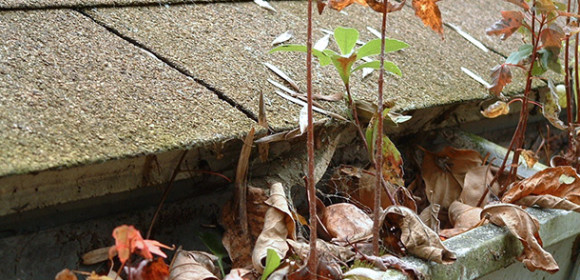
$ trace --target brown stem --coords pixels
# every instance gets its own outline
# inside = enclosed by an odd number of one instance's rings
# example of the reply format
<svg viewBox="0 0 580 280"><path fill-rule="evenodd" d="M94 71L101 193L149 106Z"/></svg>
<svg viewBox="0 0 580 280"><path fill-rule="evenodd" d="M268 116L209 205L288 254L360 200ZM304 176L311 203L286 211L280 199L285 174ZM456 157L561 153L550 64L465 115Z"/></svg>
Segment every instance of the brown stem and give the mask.
<svg viewBox="0 0 580 280"><path fill-rule="evenodd" d="M569 58L569 43L570 39L567 35L565 42L565 62L564 60L565 66L565 86L566 92L567 108L567 124L571 124L573 119L572 102L572 91L570 83L570 79ZM567 12L570 12L570 8L571 0L567 0ZM566 25L569 25L570 21L570 17L566 17Z"/></svg>
<svg viewBox="0 0 580 280"><path fill-rule="evenodd" d="M576 91L576 101L575 105L576 109L576 122L580 122L580 106L577 104L580 100L580 82L578 77L579 65L579 53L578 48L579 44L578 39L579 41L579 34L576 34L574 52L575 61L574 68L574 79ZM578 1L578 5L580 5L580 1Z"/></svg>
<svg viewBox="0 0 580 280"><path fill-rule="evenodd" d="M161 199L155 212L150 223L150 225L146 235L145 239L150 239L152 229L163 206L163 205L167 198L169 193L172 188L173 184L178 173L181 172L181 165L185 158L189 150L185 150L182 154L165 189Z"/></svg>
<svg viewBox="0 0 580 280"><path fill-rule="evenodd" d="M371 155L371 151L369 151L368 144L366 140L365 134L363 133L362 128L360 121L358 117L358 112L355 104L354 103L350 89L350 84L348 83L346 84L345 85L345 90L346 88L348 99L350 109L351 108L356 127L359 134L367 151L368 154Z"/></svg>
<svg viewBox="0 0 580 280"><path fill-rule="evenodd" d="M379 255L379 242L381 225L380 224L380 218L382 186L382 178L383 180L382 169L383 155L382 151L383 141L383 100L384 72L385 46L387 11L387 6L385 3L383 12L381 32L381 43L380 64L378 86L378 118L377 133L375 157L376 178L374 204L373 215L373 238L372 242L373 250L373 254L377 256Z"/></svg>
<svg viewBox="0 0 580 280"><path fill-rule="evenodd" d="M310 226L310 246L308 262L309 278L312 279L316 279L318 260L316 247L317 231L317 221L316 200L316 196L314 178L314 141L313 118L313 108L312 83L312 0L308 0L307 15L308 15L307 36L307 59L306 63L307 69L307 109L308 117L307 140L308 172L307 170L307 193L309 206Z"/></svg>

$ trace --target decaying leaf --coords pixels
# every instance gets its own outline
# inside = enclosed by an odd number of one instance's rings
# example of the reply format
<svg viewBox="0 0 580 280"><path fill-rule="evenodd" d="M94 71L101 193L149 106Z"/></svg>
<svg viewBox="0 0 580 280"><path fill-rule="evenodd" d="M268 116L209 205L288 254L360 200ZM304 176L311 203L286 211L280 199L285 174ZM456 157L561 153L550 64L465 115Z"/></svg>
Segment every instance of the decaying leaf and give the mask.
<svg viewBox="0 0 580 280"><path fill-rule="evenodd" d="M447 264L453 263L456 258L455 254L447 249L442 243L437 234L421 221L417 214L406 207L396 206L391 206L383 212L382 220L383 220L388 229L392 227L399 229L401 233L400 237L400 241L404 244L407 251L420 258L440 263Z"/></svg>
<svg viewBox="0 0 580 280"><path fill-rule="evenodd" d="M460 194L459 201L465 204L472 206L478 206L479 201L485 192L488 187L494 192L492 193L498 193L499 189L499 185L496 181L493 186L489 186L493 179L494 175L492 174L490 166L484 165L486 166L477 166L469 169L465 175L463 189ZM487 204L489 196L489 191L488 195L482 202L483 205Z"/></svg>
<svg viewBox="0 0 580 280"><path fill-rule="evenodd" d="M552 273L558 272L559 268L552 255L542 248L542 241L539 235L540 226L538 221L520 207L512 204L496 204L486 206L481 213L481 218L488 218L494 224L498 226L506 226L512 234L521 241L524 248L522 254L516 258L522 262L531 272L540 269Z"/></svg>
<svg viewBox="0 0 580 280"><path fill-rule="evenodd" d="M169 270L171 280L187 280L191 279L208 280L218 280L219 270L214 264L217 259L218 258L206 252L198 251L192 251L178 250L174 261Z"/></svg>
<svg viewBox="0 0 580 280"><path fill-rule="evenodd" d="M347 203L339 203L331 205L326 208L322 217L322 222L335 243L355 242L370 239L372 235L372 231L373 221L369 216L353 204Z"/></svg>
<svg viewBox="0 0 580 280"><path fill-rule="evenodd" d="M503 89L506 85L512 82L512 76L511 71L508 65L496 65L491 71L492 83L488 89L490 92L496 96L500 96Z"/></svg>
<svg viewBox="0 0 580 280"><path fill-rule="evenodd" d="M490 105L484 110L481 111L481 113L484 117L491 118L495 118L500 116L509 114L510 108L509 110L509 106L506 102L500 101L496 101L496 102Z"/></svg>
<svg viewBox="0 0 580 280"><path fill-rule="evenodd" d="M280 44L287 41L292 38L293 35L291 31L287 31L281 34L273 40L271 44L274 45Z"/></svg>
<svg viewBox="0 0 580 280"><path fill-rule="evenodd" d="M404 6L406 0L404 0L400 2L396 2L396 1L392 2L392 0L383 1L371 0L366 0L366 2L370 8L371 7L374 11L381 13L385 12L385 3L386 1L387 9L387 13L389 13L401 10Z"/></svg>
<svg viewBox="0 0 580 280"><path fill-rule="evenodd" d="M572 167L568 166L560 166L558 167L551 167L538 172L530 177L514 184L512 188L505 193L502 199L502 202L509 203L513 203L529 195L551 195L567 199L575 204L580 205L580 177Z"/></svg>
<svg viewBox="0 0 580 280"><path fill-rule="evenodd" d="M261 273L264 269L268 248L273 249L278 255L280 259L284 258L289 248L286 239L289 237L295 240L295 223L293 216L288 207L284 189L281 183L275 183L270 186L270 196L266 202L269 207L265 214L264 225L262 231L258 237L252 255L252 259L253 267Z"/></svg>
<svg viewBox="0 0 580 280"><path fill-rule="evenodd" d="M471 169L480 166L483 162L478 152L471 150L456 149L447 145L442 152L436 153L425 151L422 166L422 176L425 183L427 197L429 201L440 205L442 209L447 209L451 203L459 198L463 188L467 172Z"/></svg>
<svg viewBox="0 0 580 280"><path fill-rule="evenodd" d="M561 113L561 108L559 104L559 99L553 82L550 79L548 82L548 87L550 90L545 92L544 99L544 103L542 107L542 112L545 118L555 127L559 129L563 130L567 129L567 125L563 124L565 123L559 119L560 111Z"/></svg>
<svg viewBox="0 0 580 280"><path fill-rule="evenodd" d="M439 0L413 0L412 5L415 11L415 15L419 17L423 21L424 25L429 27L443 36L443 25L441 17L441 13L436 3Z"/></svg>
<svg viewBox="0 0 580 280"><path fill-rule="evenodd" d="M375 174L375 170L372 166L367 170L352 166L344 165L336 169L331 181L332 185L336 191L342 193L364 210L370 211L373 207L374 203L374 190L376 179ZM383 188L381 196L381 206L383 209L393 204L388 198L384 189ZM390 193L393 193L397 190L391 186L393 185L388 185Z"/></svg>
<svg viewBox="0 0 580 280"><path fill-rule="evenodd" d="M419 217L422 221L422 222L436 233L438 234L440 229L440 221L438 217L440 209L440 205L435 203L436 204L431 204L427 207L420 213Z"/></svg>
<svg viewBox="0 0 580 280"><path fill-rule="evenodd" d="M143 260L139 263L137 267L130 268L126 266L124 268L128 276L128 279L141 280L167 280L169 276L169 266L164 262L162 258L157 258L155 261Z"/></svg>
<svg viewBox="0 0 580 280"><path fill-rule="evenodd" d="M398 186L394 194L394 201L395 199L397 205L404 206L410 209L415 212L417 212L417 205L415 200L412 194L407 188L403 186Z"/></svg>
<svg viewBox="0 0 580 280"><path fill-rule="evenodd" d="M251 270L243 268L234 268L230 270L229 274L226 275L223 280L249 280L254 278L252 277L247 277L252 274Z"/></svg>
<svg viewBox="0 0 580 280"><path fill-rule="evenodd" d="M255 132L255 128L253 126L244 140L244 141L239 157L236 169L235 187L234 200L237 205L239 221L243 234L248 234L248 229L247 208L243 206L247 204L247 175L249 167L249 160L252 149L252 145L254 137Z"/></svg>
<svg viewBox="0 0 580 280"><path fill-rule="evenodd" d="M564 198L545 194L547 195L529 195L522 198L515 202L515 204L526 206L531 206L536 205L543 208L554 209L560 209L578 212L580 212L580 205L575 204L568 200Z"/></svg>
<svg viewBox="0 0 580 280"><path fill-rule="evenodd" d="M55 276L55 280L76 280L78 279L76 275L71 271L68 269L63 269Z"/></svg>
<svg viewBox="0 0 580 280"><path fill-rule="evenodd" d="M350 247L345 247L332 244L324 241L320 239L317 239L316 247L318 252L321 256L331 256L337 260L344 262L350 261L354 258L355 254ZM288 238L287 242L292 249L295 254L302 260L307 260L309 252L309 244L305 242L297 241L289 239Z"/></svg>
<svg viewBox="0 0 580 280"><path fill-rule="evenodd" d="M263 227L265 214L269 207L264 203L268 198L263 189L250 186L248 186L247 203L248 223L249 235L242 234L242 230L238 220L235 204L231 201L225 205L222 211L221 219L220 223L225 229L222 242L227 251L232 262L232 267L247 267L252 266L252 250L255 241L261 232Z"/></svg>
<svg viewBox="0 0 580 280"><path fill-rule="evenodd" d="M365 0L330 0L329 2L329 6L333 9L340 11L345 8L349 6L354 3L357 3L361 5L366 6L367 5Z"/></svg>
<svg viewBox="0 0 580 280"><path fill-rule="evenodd" d="M542 43L542 47L545 48L553 48L560 49L562 45L561 42L565 39L565 35L564 32L560 26L556 24L551 24L540 33L540 39Z"/></svg>
<svg viewBox="0 0 580 280"><path fill-rule="evenodd" d="M400 271L410 279L425 279L425 277L416 267L400 258L389 254L384 255L380 256L367 255L363 254L361 259L371 262L375 266L383 271L387 271L389 269L395 269ZM357 273L366 273L362 271L360 272L351 272L354 270L349 270L350 274ZM370 279L383 279L384 275L379 276L381 277ZM374 275L373 273L369 275Z"/></svg>
<svg viewBox="0 0 580 280"><path fill-rule="evenodd" d="M538 157L533 151L529 150L522 150L521 155L525 161L527 166L530 168L532 168L538 161Z"/></svg>
<svg viewBox="0 0 580 280"><path fill-rule="evenodd" d="M122 225L114 229L112 235L115 240L115 245L109 249L109 258L112 259L116 254L123 265L124 265L132 253L137 253L147 259L152 259L154 254L164 258L167 257L161 250L161 248L172 249L171 247L160 243L154 240L144 240L139 231L132 226Z"/></svg>
<svg viewBox="0 0 580 280"><path fill-rule="evenodd" d="M109 251L110 247L102 247L104 248L95 249L90 251L86 253L82 256L83 264L86 265L92 265L101 262L105 261L110 258L109 257Z"/></svg>
<svg viewBox="0 0 580 280"><path fill-rule="evenodd" d="M479 225L481 219L480 217L482 209L483 208L471 206L458 201L454 201L451 205L449 209L449 217L452 224L454 228L459 230L455 233L457 234L464 232L470 229ZM448 235L444 237L452 237Z"/></svg>
<svg viewBox="0 0 580 280"><path fill-rule="evenodd" d="M486 30L487 35L501 35L501 40L505 40L509 37L522 26L523 21L524 17L523 13L519 11L503 11L501 12L503 19L497 22L492 26Z"/></svg>

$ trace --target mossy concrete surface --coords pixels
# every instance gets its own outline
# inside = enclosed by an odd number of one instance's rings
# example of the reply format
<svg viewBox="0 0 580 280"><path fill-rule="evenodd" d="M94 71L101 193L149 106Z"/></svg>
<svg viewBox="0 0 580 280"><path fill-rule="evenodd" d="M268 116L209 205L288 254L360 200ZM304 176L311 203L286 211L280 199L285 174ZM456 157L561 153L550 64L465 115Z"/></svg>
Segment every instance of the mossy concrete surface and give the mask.
<svg viewBox="0 0 580 280"><path fill-rule="evenodd" d="M0 177L15 174L36 172L53 168L60 168L161 152L182 147L189 147L203 143L223 141L246 133L254 122L210 91L151 55L113 34L78 12L70 10L39 10L35 11L0 11L0 40L2 44L0 51L0 152ZM1 195L13 191L2 189Z"/></svg>
<svg viewBox="0 0 580 280"><path fill-rule="evenodd" d="M457 259L453 264L447 265L438 264L433 262L426 262L409 256L405 260L416 266L431 279L436 280L459 279L477 279L493 272L490 277L485 279L508 279L578 279L579 275L575 275L569 256L573 254L575 249L571 246L563 249L561 244L570 244L580 233L580 214L575 212L553 209L541 210L532 208L526 210L540 221L540 233L543 243L543 247L554 255L560 266L560 271L552 275L544 271L529 272L522 263L516 263L515 257L521 254L523 248L520 241L505 228L501 228L490 224L475 229L447 240L443 242L448 248L456 253ZM407 279L403 275L395 271L388 271L382 279ZM508 270L503 269L509 266Z"/></svg>
<svg viewBox="0 0 580 280"><path fill-rule="evenodd" d="M267 78L279 79L260 64L267 62L276 65L296 81L301 89L305 91L305 55L297 53L282 53L268 54L272 40L285 31L292 31L295 35L288 43L304 44L306 31L305 1L276 1L270 3L277 9L276 13L263 9L253 3L218 3L207 5L158 6L88 9L87 13L97 21L144 45L150 50L215 88L255 114L258 112L258 91L265 94L269 124L276 130L296 127L301 106L290 103L274 93L275 87L266 82ZM397 63L403 72L403 78L389 76L385 92L387 97L395 99L398 110L414 110L469 100L489 98L488 92L483 86L462 72L461 67L465 67L487 79L489 71L493 66L503 61L503 57L492 52L486 53L477 48L448 27L443 41L438 34L423 26L410 7L405 7L402 11L389 15L388 36L408 42L410 47L402 51L388 55L388 59ZM314 15L315 40L324 35L319 28L332 29L338 26L354 27L360 31L362 42L376 38L366 28L380 29L380 15L368 8L353 5L345 10L347 15L329 9L321 15ZM314 76L314 93L329 95L344 91L341 81L332 66L322 68L316 65ZM356 98L375 100L377 73L361 83L359 72L351 81ZM320 102L327 109L340 113L344 112L343 102ZM515 77L513 83L506 92L523 90L522 80Z"/></svg>

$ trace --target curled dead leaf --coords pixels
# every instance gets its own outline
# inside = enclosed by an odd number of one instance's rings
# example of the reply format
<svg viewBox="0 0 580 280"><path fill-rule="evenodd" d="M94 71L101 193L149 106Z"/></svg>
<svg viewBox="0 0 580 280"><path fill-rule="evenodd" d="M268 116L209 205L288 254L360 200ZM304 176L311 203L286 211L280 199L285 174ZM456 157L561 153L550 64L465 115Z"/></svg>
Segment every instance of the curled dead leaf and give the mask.
<svg viewBox="0 0 580 280"><path fill-rule="evenodd" d="M504 18L499 21L498 20L495 24L486 30L487 35L501 35L501 40L504 40L511 36L522 25L524 18L524 14L519 11L502 11L501 13Z"/></svg>
<svg viewBox="0 0 580 280"><path fill-rule="evenodd" d="M538 157L533 151L529 150L523 150L521 153L521 155L524 159L528 167L531 168L538 162Z"/></svg>
<svg viewBox="0 0 580 280"><path fill-rule="evenodd" d="M481 113L484 117L489 118L495 118L500 116L509 114L510 109L508 104L506 102L500 101L496 101L496 102L490 105L484 110L481 111Z"/></svg>
<svg viewBox="0 0 580 280"><path fill-rule="evenodd" d="M559 98L554 85L552 81L548 79L548 87L550 90L545 92L544 99L544 103L542 107L542 112L545 118L555 127L562 130L566 130L568 126L564 124L564 122L559 119L560 111L561 113L561 108L559 104Z"/></svg>
<svg viewBox="0 0 580 280"><path fill-rule="evenodd" d="M264 222L264 226L260 234L257 239L252 255L252 259L253 267L260 272L264 270L268 248L273 249L282 260L285 256L289 248L286 241L287 237L295 239L295 223L293 216L288 207L286 196L282 184L277 182L270 185L270 196L266 202L269 207L265 214Z"/></svg>
<svg viewBox="0 0 580 280"><path fill-rule="evenodd" d="M500 96L503 89L506 85L512 82L512 76L511 71L508 65L497 65L491 70L492 84L488 88L489 91L496 96Z"/></svg>
<svg viewBox="0 0 580 280"><path fill-rule="evenodd" d="M247 277L250 276L252 274L250 270L243 268L232 268L229 273L225 276L223 280L246 280L253 279L253 277Z"/></svg>
<svg viewBox="0 0 580 280"><path fill-rule="evenodd" d="M335 260L345 262L351 261L354 258L355 254L349 247L345 247L332 244L324 241L320 239L317 239L316 247L318 251L321 256L332 256ZM288 239L287 242L292 249L295 254L302 260L307 260L309 252L309 244L305 242Z"/></svg>
<svg viewBox="0 0 580 280"><path fill-rule="evenodd" d="M192 251L178 250L174 261L169 270L170 279L175 280L186 280L190 279L211 280L218 280L219 270L213 263L219 258L211 254L200 251Z"/></svg>
<svg viewBox="0 0 580 280"><path fill-rule="evenodd" d="M468 170L465 176L464 185L459 198L459 201L465 204L472 206L478 206L479 201L488 187L491 189L493 193L499 193L499 184L495 183L491 186L488 185L493 181L494 176L489 165L484 166L480 166L474 167ZM482 203L483 205L487 204L489 197L489 191L488 194Z"/></svg>
<svg viewBox="0 0 580 280"><path fill-rule="evenodd" d="M516 204L526 206L532 206L536 205L543 208L556 209L560 209L578 212L580 212L580 205L575 204L568 200L567 199L551 195L529 195L522 198L515 202Z"/></svg>
<svg viewBox="0 0 580 280"><path fill-rule="evenodd" d="M444 246L436 233L423 223L416 213L405 207L397 206L391 206L383 212L381 219L388 228L393 227L399 229L401 233L400 238L401 242L405 245L407 251L420 258L439 263L448 264L453 263L456 259L455 254Z"/></svg>
<svg viewBox="0 0 580 280"><path fill-rule="evenodd" d="M547 194L567 199L576 204L580 205L580 177L572 167L568 166L561 166L557 167L551 167L538 172L532 176L513 185L512 188L505 193L502 198L502 202L509 203L513 203L528 195L545 195Z"/></svg>
<svg viewBox="0 0 580 280"><path fill-rule="evenodd" d="M333 238L332 241L337 243L354 242L370 239L372 235L372 231L373 221L369 216L353 204L347 203L339 203L327 206L322 217L322 222L330 235Z"/></svg>
<svg viewBox="0 0 580 280"><path fill-rule="evenodd" d="M479 225L481 218L480 219L482 208L472 206L462 203L458 201L454 201L451 205L449 209L449 217L451 222L455 228L459 229L463 229L462 233L470 229ZM451 236L445 236L448 238Z"/></svg>
<svg viewBox="0 0 580 280"><path fill-rule="evenodd" d="M415 15L419 17L423 21L424 25L429 27L438 33L443 37L443 25L441 17L441 13L436 3L439 0L412 0L412 6L415 11Z"/></svg>
<svg viewBox="0 0 580 280"><path fill-rule="evenodd" d="M524 248L522 254L517 257L517 260L521 262L531 271L539 269L552 273L556 273L559 269L558 265L550 253L549 253L542 248L542 241L539 235L540 226L538 221L528 213L520 207L512 204L502 204L487 205L481 213L481 218L487 218L492 223L498 226L506 226L512 234L521 241Z"/></svg>
<svg viewBox="0 0 580 280"><path fill-rule="evenodd" d="M423 210L420 214L419 216L423 223L424 223L431 229L436 233L438 234L440 229L440 221L438 217L440 209L440 205L438 204L430 204L429 206L424 209Z"/></svg>

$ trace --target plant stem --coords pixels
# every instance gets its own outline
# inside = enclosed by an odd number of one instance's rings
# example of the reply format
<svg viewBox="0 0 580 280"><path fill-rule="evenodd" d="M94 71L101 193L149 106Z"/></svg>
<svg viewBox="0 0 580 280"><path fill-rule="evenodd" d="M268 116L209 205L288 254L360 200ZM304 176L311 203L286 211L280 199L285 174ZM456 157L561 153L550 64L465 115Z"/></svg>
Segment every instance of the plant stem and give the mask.
<svg viewBox="0 0 580 280"><path fill-rule="evenodd" d="M308 19L307 30L307 59L306 63L307 69L307 109L308 117L307 140L308 172L307 170L307 192L309 208L310 224L310 248L308 261L309 279L316 279L318 263L317 250L316 251L317 227L316 198L314 179L314 140L313 117L313 108L312 83L312 0L308 0L307 15Z"/></svg>
<svg viewBox="0 0 580 280"><path fill-rule="evenodd" d="M369 149L368 143L367 143L365 135L362 130L362 127L360 121L358 117L358 112L355 104L354 103L350 89L350 84L346 83L348 84L345 84L345 88L347 93L349 105L350 109L351 108L356 127L359 134L362 140L366 150L369 155L370 156L372 152Z"/></svg>
<svg viewBox="0 0 580 280"><path fill-rule="evenodd" d="M565 41L565 61L564 59L565 67L564 65L565 71L565 87L566 91L567 109L567 123L571 125L573 118L573 113L571 103L572 105L572 89L570 84L570 80L569 57L569 42L570 40L568 35ZM567 0L567 12L570 13L570 8L571 0ZM570 17L566 17L566 25L569 25L570 21Z"/></svg>
<svg viewBox="0 0 580 280"><path fill-rule="evenodd" d="M382 169L383 161L383 104L384 70L386 31L387 9L387 3L385 0L382 20L381 33L381 43L380 64L378 86L378 118L377 133L375 157L376 180L373 215L373 238L372 242L373 250L373 254L377 256L379 255L379 249L380 227L381 229L380 221L381 199L383 175Z"/></svg>

